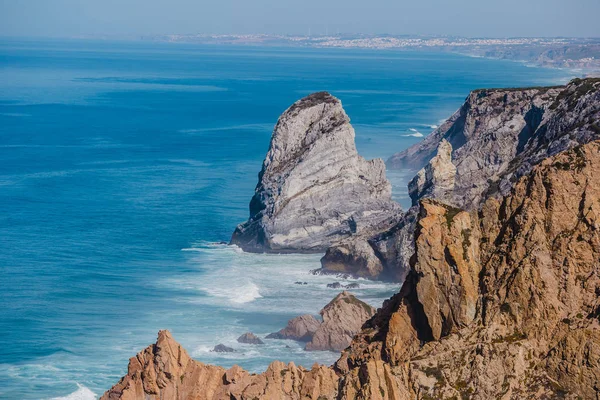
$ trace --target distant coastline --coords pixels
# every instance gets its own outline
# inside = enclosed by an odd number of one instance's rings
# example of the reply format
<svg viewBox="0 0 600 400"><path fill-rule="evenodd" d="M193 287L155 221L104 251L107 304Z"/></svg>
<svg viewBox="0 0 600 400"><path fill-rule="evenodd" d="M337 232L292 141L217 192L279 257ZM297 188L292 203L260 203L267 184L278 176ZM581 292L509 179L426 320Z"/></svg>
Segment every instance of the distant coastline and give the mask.
<svg viewBox="0 0 600 400"><path fill-rule="evenodd" d="M508 60L532 64L539 67L565 69L580 71L582 76L600 76L600 38L479 38L412 36L400 35L350 35L296 36L260 34L168 34L168 35L143 36L139 39L146 41L177 43L259 46L278 46L322 48L371 49L385 49L423 51L439 51L484 58Z"/></svg>

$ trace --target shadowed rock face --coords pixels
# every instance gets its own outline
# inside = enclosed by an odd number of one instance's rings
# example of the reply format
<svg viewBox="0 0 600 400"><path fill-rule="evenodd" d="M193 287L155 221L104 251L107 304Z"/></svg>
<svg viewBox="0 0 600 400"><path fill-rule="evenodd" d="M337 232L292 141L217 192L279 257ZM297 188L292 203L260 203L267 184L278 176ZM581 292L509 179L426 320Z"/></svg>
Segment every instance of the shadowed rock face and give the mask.
<svg viewBox="0 0 600 400"><path fill-rule="evenodd" d="M570 150L543 161L515 184L510 194L500 199L490 198L476 211L464 211L433 200L420 201L415 236L415 256L400 292L387 301L364 325L333 367L314 366L311 371L274 361L263 374L252 375L235 366L228 370L193 361L166 331L161 332L157 342L130 360L128 374L104 395L102 399L331 399L438 399L469 398L477 400L535 398L597 399L600 395L600 160L600 144L596 141Z"/></svg>
<svg viewBox="0 0 600 400"><path fill-rule="evenodd" d="M385 177L385 167L383 161L379 159L368 161L358 155L354 141L355 133L339 100L327 93L321 92L311 95L293 104L279 119L273 133L269 149L263 164L255 194L250 203L250 217L248 221L238 226L232 236L231 243L239 246L246 251L263 252L320 252L332 245L354 236L369 236L389 228L401 214L400 206L391 200L391 186Z"/></svg>

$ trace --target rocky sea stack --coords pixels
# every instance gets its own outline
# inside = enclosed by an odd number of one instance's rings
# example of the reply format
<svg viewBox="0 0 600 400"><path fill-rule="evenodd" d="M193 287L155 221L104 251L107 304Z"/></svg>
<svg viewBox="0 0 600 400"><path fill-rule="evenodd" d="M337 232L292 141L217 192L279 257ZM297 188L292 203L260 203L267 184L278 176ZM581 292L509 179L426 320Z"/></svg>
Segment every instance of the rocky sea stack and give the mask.
<svg viewBox="0 0 600 400"><path fill-rule="evenodd" d="M282 114L275 127L268 152L263 163L255 193L250 203L250 217L248 221L238 226L230 241L249 252L324 252L328 247L354 236L369 236L389 228L401 213L399 205L391 200L391 186L385 175L384 162L380 159L368 161L358 155L354 141L355 133L340 101L328 93L319 91L296 102Z"/></svg>

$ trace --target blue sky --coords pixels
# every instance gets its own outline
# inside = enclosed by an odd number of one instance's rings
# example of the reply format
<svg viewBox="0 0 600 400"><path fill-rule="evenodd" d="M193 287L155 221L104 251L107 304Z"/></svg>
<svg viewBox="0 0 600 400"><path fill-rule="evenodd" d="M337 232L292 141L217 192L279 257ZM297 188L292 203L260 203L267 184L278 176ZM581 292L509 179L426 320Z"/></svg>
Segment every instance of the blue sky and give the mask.
<svg viewBox="0 0 600 400"><path fill-rule="evenodd" d="M141 0L0 0L0 36L138 35L172 33L269 33L306 34L310 30L313 35L339 32L358 33L425 34L443 35L504 37L509 36L600 36L600 0L359 0Z"/></svg>

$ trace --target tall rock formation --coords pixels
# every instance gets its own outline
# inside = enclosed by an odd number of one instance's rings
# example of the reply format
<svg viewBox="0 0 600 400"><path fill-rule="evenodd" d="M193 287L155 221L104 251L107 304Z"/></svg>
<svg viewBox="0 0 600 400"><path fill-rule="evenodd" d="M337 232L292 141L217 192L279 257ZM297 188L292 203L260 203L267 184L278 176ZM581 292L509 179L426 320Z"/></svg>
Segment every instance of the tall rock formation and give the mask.
<svg viewBox="0 0 600 400"><path fill-rule="evenodd" d="M130 360L128 374L103 396L102 400L215 399L476 399L528 399L539 398L596 399L600 397L600 173L600 140L566 151L541 162L527 175L518 180L507 197L488 199L479 210L464 211L430 199L420 201L415 236L415 252L408 275L399 293L390 298L364 326L332 368L315 365L311 371L274 361L263 374L252 375L237 367L227 370L191 360L185 351L165 332L160 333L157 342Z"/></svg>
<svg viewBox="0 0 600 400"><path fill-rule="evenodd" d="M455 186L456 172L456 168L452 162L452 147L450 143L443 138L438 146L436 155L428 163L425 167L421 169L408 185L409 194L415 205L420 198L428 197L443 200L451 196Z"/></svg>
<svg viewBox="0 0 600 400"><path fill-rule="evenodd" d="M238 226L232 236L231 243L239 246L246 251L259 252L323 252L330 246L356 236L371 236L392 226L401 214L400 206L391 200L391 185L385 177L385 167L383 161L379 159L368 161L358 155L354 141L355 133L340 101L326 92L318 92L310 95L298 101L285 111L275 126L268 152L263 163L255 193L250 203L250 217L248 221Z"/></svg>
<svg viewBox="0 0 600 400"><path fill-rule="evenodd" d="M600 138L600 78L574 79L567 86L516 89L484 89L471 92L462 107L449 119L420 143L392 156L387 162L388 168L419 168L426 165L435 156L440 143L445 140L453 146L452 162L456 168L455 182L451 202L463 208L477 208L490 194L506 195L518 178L526 174L543 159L568 149ZM449 201L448 192L441 198L436 197L436 193L420 190L413 190L413 201L427 196ZM433 186L435 177L428 179L422 176L416 178L413 188ZM425 175L425 170L418 175Z"/></svg>

